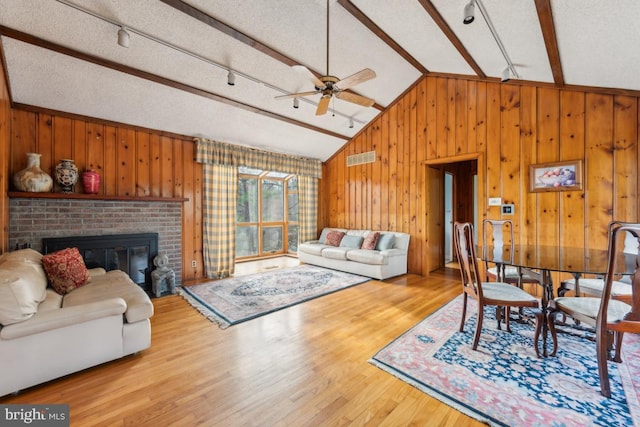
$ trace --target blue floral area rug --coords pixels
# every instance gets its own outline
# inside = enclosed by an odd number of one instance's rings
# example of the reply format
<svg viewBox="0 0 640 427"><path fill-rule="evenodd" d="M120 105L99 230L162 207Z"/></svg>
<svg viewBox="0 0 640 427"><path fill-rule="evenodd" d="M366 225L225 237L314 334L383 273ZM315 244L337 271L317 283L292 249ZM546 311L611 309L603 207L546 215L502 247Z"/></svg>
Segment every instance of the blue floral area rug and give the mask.
<svg viewBox="0 0 640 427"><path fill-rule="evenodd" d="M370 278L305 264L298 266L260 273L217 280L195 285L178 288L178 292L193 306L209 319L224 328L334 292L369 281Z"/></svg>
<svg viewBox="0 0 640 427"><path fill-rule="evenodd" d="M495 426L640 426L640 335L625 334L621 364L609 362L612 398L608 399L600 395L594 342L579 334L559 333L559 349L556 357L537 358L533 346L533 325L511 321L512 333L496 330L495 309L486 308L483 324L483 330L477 352L471 349L475 330L477 305L471 299L464 333L458 332L462 310L462 297L458 297L393 341L375 355L370 362L387 372L472 417Z"/></svg>

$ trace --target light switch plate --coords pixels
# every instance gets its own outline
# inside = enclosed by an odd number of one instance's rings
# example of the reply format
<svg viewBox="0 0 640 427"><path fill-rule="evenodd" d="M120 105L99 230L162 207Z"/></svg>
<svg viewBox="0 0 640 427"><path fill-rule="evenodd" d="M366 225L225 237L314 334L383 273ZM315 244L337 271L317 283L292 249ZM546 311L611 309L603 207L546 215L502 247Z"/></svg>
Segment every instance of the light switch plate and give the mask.
<svg viewBox="0 0 640 427"><path fill-rule="evenodd" d="M488 201L488 205L491 206L501 206L502 204L502 199L499 197L495 198L489 198Z"/></svg>

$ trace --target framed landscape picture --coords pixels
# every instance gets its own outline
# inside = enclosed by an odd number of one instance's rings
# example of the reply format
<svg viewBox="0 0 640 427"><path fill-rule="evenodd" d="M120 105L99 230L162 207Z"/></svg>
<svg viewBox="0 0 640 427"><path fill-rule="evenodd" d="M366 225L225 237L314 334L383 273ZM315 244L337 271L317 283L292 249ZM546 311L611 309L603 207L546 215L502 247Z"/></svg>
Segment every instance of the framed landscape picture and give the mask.
<svg viewBox="0 0 640 427"><path fill-rule="evenodd" d="M582 168L582 160L568 161L530 165L530 192L558 191L581 190L583 185Z"/></svg>

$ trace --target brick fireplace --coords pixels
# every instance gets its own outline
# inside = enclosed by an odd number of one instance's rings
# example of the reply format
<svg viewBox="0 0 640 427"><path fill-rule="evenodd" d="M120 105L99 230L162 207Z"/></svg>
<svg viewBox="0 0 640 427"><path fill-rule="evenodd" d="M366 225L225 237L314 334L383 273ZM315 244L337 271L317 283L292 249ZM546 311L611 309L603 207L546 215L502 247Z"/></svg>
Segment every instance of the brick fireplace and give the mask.
<svg viewBox="0 0 640 427"><path fill-rule="evenodd" d="M177 284L181 284L182 272L182 244L181 240L182 204L173 202L115 201L76 199L11 198L10 203L9 248L28 246L42 253L42 239L56 237L107 235L142 233L158 233L158 253L166 253L169 259L169 267L175 271Z"/></svg>
<svg viewBox="0 0 640 427"><path fill-rule="evenodd" d="M153 260L158 253L158 233L137 233L135 234L105 234L93 236L79 236L44 238L42 254L46 254L67 248L77 247L84 260L87 268L102 268L108 271L119 269L127 273L132 280L151 295L152 288L151 272L154 268Z"/></svg>

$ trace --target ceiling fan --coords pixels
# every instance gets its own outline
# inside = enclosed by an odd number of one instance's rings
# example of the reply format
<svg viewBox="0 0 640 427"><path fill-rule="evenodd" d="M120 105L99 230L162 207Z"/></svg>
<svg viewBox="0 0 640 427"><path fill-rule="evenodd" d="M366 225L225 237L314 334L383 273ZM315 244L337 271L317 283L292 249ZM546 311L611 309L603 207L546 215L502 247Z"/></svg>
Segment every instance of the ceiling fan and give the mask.
<svg viewBox="0 0 640 427"><path fill-rule="evenodd" d="M317 106L316 115L323 115L328 111L330 100L333 97L363 106L368 107L372 106L375 102L375 100L356 94L350 92L346 92L347 89L376 77L375 72L368 67L352 75L341 80L329 74L329 0L327 0L327 41L326 56L327 70L326 75L318 77L303 65L296 65L295 68L306 70L315 86L315 90L311 91L282 95L274 98L278 99L297 98L319 94L323 94Z"/></svg>

